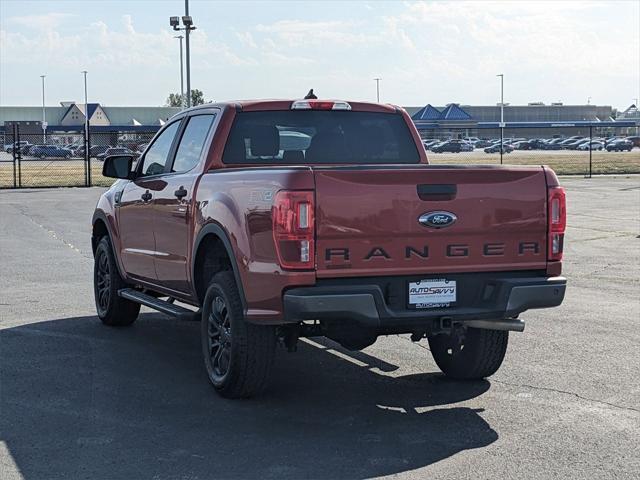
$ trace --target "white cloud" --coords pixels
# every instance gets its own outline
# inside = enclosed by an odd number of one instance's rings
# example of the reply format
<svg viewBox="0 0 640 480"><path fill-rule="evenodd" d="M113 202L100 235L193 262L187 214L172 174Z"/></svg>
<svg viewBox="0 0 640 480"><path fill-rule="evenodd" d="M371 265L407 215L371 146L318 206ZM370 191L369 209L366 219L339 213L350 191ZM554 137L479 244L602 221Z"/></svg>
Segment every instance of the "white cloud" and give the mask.
<svg viewBox="0 0 640 480"><path fill-rule="evenodd" d="M372 77L382 76L382 99L404 104L457 101L474 103L495 101L497 72L507 74L509 101L585 99L591 95L595 101L610 102L613 95L625 99L636 97L640 70L640 35L638 31L638 6L632 2L607 3L551 1L427 2L348 3L317 11L315 15L303 15L300 9L256 3L256 9L268 10L270 14L253 18L275 18L275 21L242 19L220 28L212 16L206 21L198 12L198 28L191 37L193 78L199 88L220 98L287 96L314 87L321 95L370 100L376 96ZM132 89L140 89L134 99L159 97L154 88L165 90L177 81L178 42L168 28L150 25L141 11L146 2L131 2L131 15L96 17L80 13L76 16L56 13L2 18L0 36L2 67L12 65L20 68L2 68L3 89L15 97L23 78L14 72L43 71L51 75L51 89L55 78L74 74L85 67L105 81L104 94L113 91L113 98L132 98ZM246 6L233 1L224 7L241 13Z"/></svg>
<svg viewBox="0 0 640 480"><path fill-rule="evenodd" d="M290 47L319 46L334 44L340 45L344 47L358 45L368 45L381 42L383 38L379 35L362 33L364 23L353 21L319 21L297 20L282 20L271 24L258 24L255 28L256 32L271 35L277 44Z"/></svg>
<svg viewBox="0 0 640 480"><path fill-rule="evenodd" d="M35 30L46 30L55 29L67 20L72 19L78 15L63 13L54 13L22 16L14 16L6 19L6 24L11 25L16 25Z"/></svg>
<svg viewBox="0 0 640 480"><path fill-rule="evenodd" d="M250 32L246 31L248 32L235 32L236 36L241 43L245 46L252 48L257 48L257 45L254 40L253 36Z"/></svg>

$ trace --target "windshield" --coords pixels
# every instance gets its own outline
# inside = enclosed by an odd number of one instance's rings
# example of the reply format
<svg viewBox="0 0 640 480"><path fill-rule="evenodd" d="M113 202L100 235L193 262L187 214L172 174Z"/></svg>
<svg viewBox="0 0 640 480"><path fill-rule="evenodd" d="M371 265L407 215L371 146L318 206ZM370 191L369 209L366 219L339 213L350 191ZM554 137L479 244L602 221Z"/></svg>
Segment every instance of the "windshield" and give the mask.
<svg viewBox="0 0 640 480"><path fill-rule="evenodd" d="M295 110L289 111L242 112L237 114L224 151L223 162L229 164L239 163L290 164L316 164L419 163L420 157L410 131L401 115L390 113L374 113L368 112Z"/></svg>

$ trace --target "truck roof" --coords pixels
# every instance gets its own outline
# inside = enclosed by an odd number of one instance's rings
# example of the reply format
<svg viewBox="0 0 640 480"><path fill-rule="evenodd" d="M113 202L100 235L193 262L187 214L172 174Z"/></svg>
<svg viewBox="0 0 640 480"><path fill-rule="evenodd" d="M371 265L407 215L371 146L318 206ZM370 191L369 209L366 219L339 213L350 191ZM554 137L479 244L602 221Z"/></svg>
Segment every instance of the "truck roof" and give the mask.
<svg viewBox="0 0 640 480"><path fill-rule="evenodd" d="M235 107L245 111L269 111L290 110L293 103L304 99L259 99L257 100L242 100L226 101L206 104L193 107L186 111L204 108L217 107ZM364 102L350 101L331 99L314 99L313 102L347 102L351 107L351 111L390 113L394 113L402 109L392 104L381 104L373 102Z"/></svg>

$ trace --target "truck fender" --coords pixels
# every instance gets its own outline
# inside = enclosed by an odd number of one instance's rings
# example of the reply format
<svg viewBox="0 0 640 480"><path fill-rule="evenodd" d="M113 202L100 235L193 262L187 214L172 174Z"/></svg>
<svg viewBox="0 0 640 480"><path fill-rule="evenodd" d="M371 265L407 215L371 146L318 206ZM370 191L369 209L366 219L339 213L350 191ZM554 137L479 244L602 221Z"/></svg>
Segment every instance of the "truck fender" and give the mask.
<svg viewBox="0 0 640 480"><path fill-rule="evenodd" d="M124 279L128 278L126 277L123 267L121 263L115 243L115 238L112 231L112 226L105 213L101 210L96 210L93 215L92 220L92 250L95 255L95 250L97 246L94 244L93 233L93 229L95 225L98 220L102 221L106 228L112 247L113 254L116 260L116 265L118 269L120 276Z"/></svg>
<svg viewBox="0 0 640 480"><path fill-rule="evenodd" d="M237 287L239 292L244 313L247 311L247 306L244 291L234 250L228 236L227 232L217 223L208 223L200 230L194 243L191 258L191 280L194 290L196 284L195 271L197 254L201 241L209 234L213 234L219 238L224 246L229 257Z"/></svg>

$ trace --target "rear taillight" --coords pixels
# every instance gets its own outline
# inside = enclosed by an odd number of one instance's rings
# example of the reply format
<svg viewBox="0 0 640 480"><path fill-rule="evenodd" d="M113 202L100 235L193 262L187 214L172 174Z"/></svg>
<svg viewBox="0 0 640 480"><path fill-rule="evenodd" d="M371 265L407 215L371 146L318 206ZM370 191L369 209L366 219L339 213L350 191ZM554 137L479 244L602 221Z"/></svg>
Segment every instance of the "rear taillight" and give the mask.
<svg viewBox="0 0 640 480"><path fill-rule="evenodd" d="M548 189L548 261L562 261L564 236L566 227L566 198L564 189L561 187L552 187Z"/></svg>
<svg viewBox="0 0 640 480"><path fill-rule="evenodd" d="M276 193L274 204L272 208L273 234L278 261L283 269L313 269L315 265L315 232L314 209L314 195L312 191L283 191Z"/></svg>

